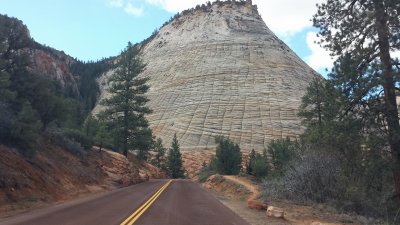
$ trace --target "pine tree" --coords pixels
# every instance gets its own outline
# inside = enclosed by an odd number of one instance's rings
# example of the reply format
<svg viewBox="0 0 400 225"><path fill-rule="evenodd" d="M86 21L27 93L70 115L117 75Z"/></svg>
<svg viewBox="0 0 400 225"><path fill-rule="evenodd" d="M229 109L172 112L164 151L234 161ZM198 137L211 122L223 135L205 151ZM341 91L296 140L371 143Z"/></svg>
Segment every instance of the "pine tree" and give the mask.
<svg viewBox="0 0 400 225"><path fill-rule="evenodd" d="M164 166L162 165L165 154L165 149L162 143L162 139L158 137L154 145L154 149L156 153L154 160L154 164L159 168L161 168Z"/></svg>
<svg viewBox="0 0 400 225"><path fill-rule="evenodd" d="M33 109L30 103L26 101L23 103L21 111L18 114L16 123L13 127L12 134L13 138L17 140L18 145L22 148L22 153L29 157L33 156L36 150L38 139L40 135L40 131L43 125L41 122L37 112Z"/></svg>
<svg viewBox="0 0 400 225"><path fill-rule="evenodd" d="M96 131L98 127L98 122L94 116L90 113L89 113L85 120L83 124L82 131L84 134L85 135L91 139L93 139L96 134Z"/></svg>
<svg viewBox="0 0 400 225"><path fill-rule="evenodd" d="M97 144L99 148L99 151L101 151L105 144L110 142L111 137L110 136L107 130L107 127L105 123L100 121L97 126L97 131L94 137L94 141L96 145Z"/></svg>
<svg viewBox="0 0 400 225"><path fill-rule="evenodd" d="M379 115L384 115L384 123L376 129L386 130L384 135L391 150L394 177L397 197L400 198L400 128L395 89L399 87L399 82L400 65L398 60L391 56L391 52L400 50L400 39L398 35L400 31L400 6L399 1L393 0L329 0L324 4L318 5L318 11L313 20L314 26L320 29L319 34L322 38L321 44L334 55L338 56L334 69L330 75L336 86L351 100L345 112L353 113L362 105L368 113L362 115L370 118L368 126L376 121L380 122ZM383 98L383 104L379 103Z"/></svg>
<svg viewBox="0 0 400 225"><path fill-rule="evenodd" d="M10 78L9 74L5 71L2 71L1 63L1 59L0 61L0 103L9 101L15 98L15 93L11 91L9 87L10 85Z"/></svg>
<svg viewBox="0 0 400 225"><path fill-rule="evenodd" d="M153 141L154 142L152 134L152 130L149 128L141 128L137 133L135 139L132 146L134 149L138 149L137 158L142 161L144 161L148 159L149 152L153 145L154 145Z"/></svg>
<svg viewBox="0 0 400 225"><path fill-rule="evenodd" d="M261 178L267 176L270 170L269 166L268 159L259 153L256 153L251 163L251 166L252 170L251 175L256 176L254 177Z"/></svg>
<svg viewBox="0 0 400 225"><path fill-rule="evenodd" d="M184 178L184 172L182 164L182 160L181 156L180 149L176 134L175 133L172 141L171 146L169 149L167 160L167 168L172 178Z"/></svg>
<svg viewBox="0 0 400 225"><path fill-rule="evenodd" d="M102 101L101 104L107 107L103 113L106 119L110 122L115 129L114 132L117 137L117 145L121 147L124 155L127 156L128 152L128 149L135 147L139 142L139 138L143 138L145 134L149 135L148 129L149 125L144 116L152 111L145 105L149 100L143 95L148 91L149 87L146 83L148 79L146 78L139 77L139 74L144 70L145 66L139 56L137 47L132 45L130 42L122 53L118 62L116 71L109 79L110 85L109 92L111 93L111 97ZM145 151L146 149L138 149Z"/></svg>
<svg viewBox="0 0 400 225"><path fill-rule="evenodd" d="M247 172L247 174L251 175L253 171L252 164L254 162L256 155L256 153L254 149L253 148L249 156L249 159L246 172Z"/></svg>
<svg viewBox="0 0 400 225"><path fill-rule="evenodd" d="M234 143L228 138L221 136L215 138L216 144L217 142L216 153L216 163L217 169L220 174L229 175L235 175L239 174L241 167L241 154L240 150L239 145Z"/></svg>

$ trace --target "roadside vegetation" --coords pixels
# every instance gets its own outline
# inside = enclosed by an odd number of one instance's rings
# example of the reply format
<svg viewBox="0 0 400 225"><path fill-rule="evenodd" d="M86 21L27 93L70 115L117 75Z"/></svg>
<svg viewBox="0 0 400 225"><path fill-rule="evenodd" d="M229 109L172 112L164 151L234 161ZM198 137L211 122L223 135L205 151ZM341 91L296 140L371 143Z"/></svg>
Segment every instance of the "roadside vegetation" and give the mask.
<svg viewBox="0 0 400 225"><path fill-rule="evenodd" d="M391 55L395 51L400 51L400 39L396 36L400 31L400 19L398 15L400 4L396 1L387 0L355 1L345 0L341 1L329 0L324 4L318 5L318 11L313 20L315 26L320 29L321 45L332 52L337 59L327 79L317 77L311 82L306 94L303 98L299 113L306 130L297 140L283 139L271 141L263 152L251 152L244 172L263 180L265 200L283 198L302 203L322 203L331 205L343 212L352 212L377 219L386 224L400 224L400 138L399 109L396 103L396 96L400 96L400 61ZM211 175L216 173L227 174L218 167L218 157L203 166L199 174L199 180L204 181Z"/></svg>
<svg viewBox="0 0 400 225"><path fill-rule="evenodd" d="M55 57L62 53L39 44L29 37L29 31L21 21L0 14L0 139L0 143L6 145L17 148L26 158L34 157L36 152L44 146L49 140L63 144L66 149L75 153L84 151L76 139L85 142L86 138L80 133L82 123L93 106L93 101L97 96L97 92L95 78L110 67L107 59L96 62L89 62L85 63L77 61L71 64L70 71L78 72L71 67L83 69L78 73L73 73L81 78L74 87L74 82L64 84L47 76L30 69L31 61L28 49L33 49L43 51Z"/></svg>
<svg viewBox="0 0 400 225"><path fill-rule="evenodd" d="M176 134L175 133L172 141L171 146L169 149L167 158L166 163L166 168L169 175L173 178L185 178L185 172L182 163L182 158L178 141Z"/></svg>
<svg viewBox="0 0 400 225"><path fill-rule="evenodd" d="M73 59L61 52L39 44L30 38L28 29L22 22L16 19L1 15L0 22L0 143L17 149L27 158L34 158L36 153L49 144L60 146L83 159L87 153L85 149L90 149L94 145L104 148L109 148L127 155L128 149L138 149L137 155L140 160L147 160L149 150L153 148L155 141L144 115L152 111L144 105L149 100L142 95L148 90L147 79L137 79L138 74L146 67L140 60L136 46L128 45L114 66L111 58L93 62L83 62ZM64 72L80 78L63 83L59 80L51 78L48 74L41 74L31 69L33 63L28 48L47 53L56 60L66 57L70 62ZM115 66L115 74L109 79L111 96L101 103L107 108L97 116L90 113L96 104L100 89L96 80L100 75Z"/></svg>
<svg viewBox="0 0 400 225"><path fill-rule="evenodd" d="M208 163L204 162L203 166L199 172L198 177L198 181L202 182L206 181L208 177L214 174L229 175L238 175L241 170L242 157L240 147L227 137L219 136L214 139L217 145L216 150L216 154Z"/></svg>

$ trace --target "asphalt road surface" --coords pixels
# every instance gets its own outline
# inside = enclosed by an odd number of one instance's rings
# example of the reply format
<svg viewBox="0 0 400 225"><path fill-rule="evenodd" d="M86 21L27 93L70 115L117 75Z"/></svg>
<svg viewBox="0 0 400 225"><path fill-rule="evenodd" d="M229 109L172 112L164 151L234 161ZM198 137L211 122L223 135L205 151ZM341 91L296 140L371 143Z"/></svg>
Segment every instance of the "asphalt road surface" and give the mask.
<svg viewBox="0 0 400 225"><path fill-rule="evenodd" d="M213 197L210 193L203 189L197 184L187 180L151 180L151 181L87 198L33 211L7 219L0 220L0 225L114 225L213 225L249 225L249 224Z"/></svg>

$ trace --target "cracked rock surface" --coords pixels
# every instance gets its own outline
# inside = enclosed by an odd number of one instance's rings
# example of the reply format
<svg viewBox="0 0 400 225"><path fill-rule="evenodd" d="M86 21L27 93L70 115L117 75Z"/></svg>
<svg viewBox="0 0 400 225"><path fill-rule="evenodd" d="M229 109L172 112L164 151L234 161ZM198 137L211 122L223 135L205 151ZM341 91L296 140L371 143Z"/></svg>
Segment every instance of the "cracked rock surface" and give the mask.
<svg viewBox="0 0 400 225"><path fill-rule="evenodd" d="M156 37L141 48L142 57L147 67L142 75L150 78L149 105L155 112L147 117L156 136L161 137L168 146L176 132L182 150L210 149L215 146L214 137L218 135L228 136L245 150L254 149L260 151L273 139L288 137L296 137L302 133L303 128L297 115L301 100L311 79L319 75L307 65L285 44L270 31L259 15L256 8L248 0L245 4L226 3L222 4L214 4L204 9L193 10L180 16L161 28ZM113 71L109 71L101 80L105 80ZM108 95L103 90L102 97Z"/></svg>

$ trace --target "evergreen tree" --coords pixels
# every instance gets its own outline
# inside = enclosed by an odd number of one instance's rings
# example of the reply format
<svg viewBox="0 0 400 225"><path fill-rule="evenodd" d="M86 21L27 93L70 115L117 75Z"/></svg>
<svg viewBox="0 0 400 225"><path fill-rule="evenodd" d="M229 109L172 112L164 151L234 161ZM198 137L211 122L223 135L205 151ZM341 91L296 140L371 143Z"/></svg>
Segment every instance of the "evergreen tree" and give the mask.
<svg viewBox="0 0 400 225"><path fill-rule="evenodd" d="M4 102L3 103L11 100L15 98L15 94L14 92L10 90L9 85L10 87L10 83L9 74L5 71L4 71L1 65L1 58L0 61L0 102Z"/></svg>
<svg viewBox="0 0 400 225"><path fill-rule="evenodd" d="M97 144L99 148L99 151L101 151L105 144L109 143L111 138L107 130L107 127L105 123L100 121L97 126L97 131L94 137L94 141L96 145Z"/></svg>
<svg viewBox="0 0 400 225"><path fill-rule="evenodd" d="M152 130L149 128L141 128L136 135L135 140L132 147L135 149L138 149L137 158L142 161L144 161L148 159L149 152L154 144L153 142L154 142L152 134Z"/></svg>
<svg viewBox="0 0 400 225"><path fill-rule="evenodd" d="M98 126L98 122L94 116L90 113L89 113L85 120L83 124L82 131L86 137L87 136L90 139L94 139L95 136L97 132Z"/></svg>
<svg viewBox="0 0 400 225"><path fill-rule="evenodd" d="M303 118L303 122L307 127L312 126L320 126L324 123L337 119L336 117L339 115L339 111L342 110L341 106L343 103L340 93L336 90L332 82L324 80L321 78L314 78L310 84L307 88L307 92L302 98L302 103L300 109L299 116Z"/></svg>
<svg viewBox="0 0 400 225"><path fill-rule="evenodd" d="M347 164L346 168L353 171L357 164L357 160L361 160L361 147L364 143L362 135L362 118L356 114L345 112L349 104L348 99L335 88L332 81L328 80L316 79L309 86L306 93L302 99L302 104L299 110L299 116L303 118L303 123L307 128L301 137L303 142L306 142L310 148L321 153L333 155L341 159ZM288 149L293 148L293 142L281 140L281 142L273 141L269 147L279 149ZM281 155L272 154L275 163L282 164L281 161L285 164L292 159L285 160L286 156L282 155L285 151L279 150Z"/></svg>
<svg viewBox="0 0 400 225"><path fill-rule="evenodd" d="M294 143L288 138L284 139L282 139L272 140L268 145L268 151L272 157L272 163L277 174L282 174L287 164L296 157L296 152Z"/></svg>
<svg viewBox="0 0 400 225"><path fill-rule="evenodd" d="M149 100L143 95L148 91L149 87L146 83L148 79L144 78L138 77L140 73L144 70L145 66L140 58L138 54L138 49L129 42L128 45L122 53L117 65L115 72L109 79L110 85L109 92L111 93L111 97L104 100L100 103L106 107L104 114L106 119L114 125L111 126L115 128L114 132L118 139L116 144L121 147L124 155L127 156L128 150L136 146L139 147L139 151L147 151L147 145L141 145L137 146L141 138L143 138L147 135L151 136L151 132L148 132L148 122L144 116L152 112L146 105Z"/></svg>
<svg viewBox="0 0 400 225"><path fill-rule="evenodd" d="M256 153L254 149L252 149L251 153L250 151L249 160L247 166L247 168L246 173L250 175L251 175L253 171L252 164L254 162L256 155Z"/></svg>
<svg viewBox="0 0 400 225"><path fill-rule="evenodd" d="M175 133L172 141L171 146L169 149L167 160L167 168L172 178L184 178L184 172L182 164L182 160L179 145L176 134Z"/></svg>
<svg viewBox="0 0 400 225"><path fill-rule="evenodd" d="M339 57L330 76L340 91L348 97L350 103L344 112L351 113L357 112L361 106L365 106L360 113L369 124L365 125L370 127L372 123L381 122L380 115L384 116L383 123L377 125L369 131L374 132L378 129L384 131L381 135L385 136L391 151L395 184L397 197L400 198L400 128L395 89L399 87L399 61L391 57L391 52L400 50L400 39L398 35L400 31L400 19L399 15L400 7L399 1L391 0L329 0L324 4L318 5L318 11L313 20L314 26L320 29L319 35L322 37L321 44L332 52L332 54Z"/></svg>
<svg viewBox="0 0 400 225"><path fill-rule="evenodd" d="M165 149L162 143L162 139L158 137L154 145L154 149L156 153L155 156L154 161L154 165L158 167L158 168L162 168L163 167L162 163L165 156Z"/></svg>
<svg viewBox="0 0 400 225"><path fill-rule="evenodd" d="M36 151L36 147L42 126L43 126L37 113L31 106L27 101L23 103L21 111L18 113L17 118L16 124L13 126L12 135L22 149L22 153L28 156L33 156L34 152Z"/></svg>
<svg viewBox="0 0 400 225"><path fill-rule="evenodd" d="M259 153L255 153L254 157L251 162L251 166L252 170L251 175L256 176L254 177L261 178L267 176L270 170L268 159Z"/></svg>
<svg viewBox="0 0 400 225"><path fill-rule="evenodd" d="M215 138L216 144L217 142L216 153L216 163L217 169L220 174L229 175L235 175L239 174L241 167L241 154L240 150L239 145L234 143L228 138L222 137L224 136L220 136Z"/></svg>

